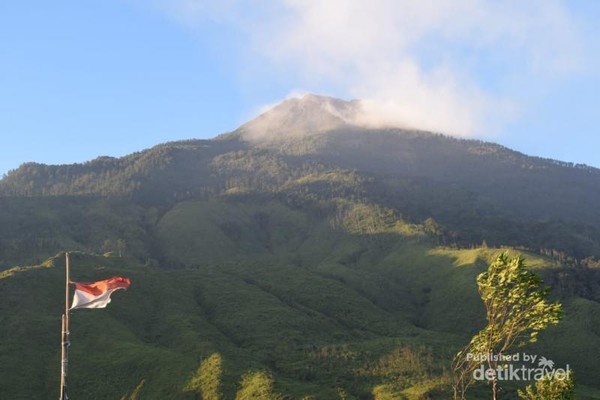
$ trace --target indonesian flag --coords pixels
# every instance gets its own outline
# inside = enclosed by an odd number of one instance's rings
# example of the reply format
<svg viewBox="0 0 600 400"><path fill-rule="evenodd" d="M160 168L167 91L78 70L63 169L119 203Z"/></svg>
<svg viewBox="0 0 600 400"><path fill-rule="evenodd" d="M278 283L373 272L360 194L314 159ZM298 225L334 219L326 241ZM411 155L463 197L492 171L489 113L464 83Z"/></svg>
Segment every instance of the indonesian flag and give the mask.
<svg viewBox="0 0 600 400"><path fill-rule="evenodd" d="M111 300L110 297L113 292L120 289L127 289L130 285L130 281L128 278L114 277L109 279L91 283L81 283L73 282L76 287L72 304L70 309L85 308L105 308Z"/></svg>

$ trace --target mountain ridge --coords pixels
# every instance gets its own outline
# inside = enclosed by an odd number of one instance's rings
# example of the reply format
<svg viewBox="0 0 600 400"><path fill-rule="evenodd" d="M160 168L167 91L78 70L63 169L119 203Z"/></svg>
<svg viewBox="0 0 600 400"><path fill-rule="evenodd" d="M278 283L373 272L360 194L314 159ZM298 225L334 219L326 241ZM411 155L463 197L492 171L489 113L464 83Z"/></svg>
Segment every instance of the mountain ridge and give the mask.
<svg viewBox="0 0 600 400"><path fill-rule="evenodd" d="M69 196L104 199L122 199L136 207L167 210L182 201L245 194L303 198L305 191L321 201L347 196L388 208L417 225L431 217L444 227L446 243L468 246L487 241L497 245L523 246L536 251L555 249L580 259L591 256L600 257L600 218L593 205L600 196L600 169L528 156L497 144L477 140L456 138L434 133L395 128L369 129L347 124L304 135L295 129L304 128L307 109L330 114L329 107L347 110L356 103L315 96L308 96L302 99L290 99L253 120L268 119L281 129L291 126L293 133L288 135L278 129L274 140L247 139L247 127L214 138L169 142L120 158L100 157L83 164L52 166L29 163L10 173L0 181L0 200L7 208L11 198L41 198ZM10 232L5 231L5 240L9 241ZM6 215L5 220L12 221L15 217ZM498 235L497 224L504 227ZM48 256L61 249L56 247Z"/></svg>
<svg viewBox="0 0 600 400"><path fill-rule="evenodd" d="M338 131L346 128L352 131L361 130L365 132L391 132L420 134L441 136L451 139L481 144L485 146L494 145L530 158L551 163L556 165L592 171L598 173L600 169L593 166L549 158L530 155L493 142L472 138L459 138L441 133L436 133L423 130L389 126L374 128L360 123L360 100L352 100L348 101L336 98L311 94L307 94L300 98L289 98L271 107L256 117L245 123L233 131L220 134L208 139L195 139L179 140L161 143L144 150L137 151L121 157L99 156L94 159L81 163L64 164L52 165L54 167L83 166L125 160L154 150L191 144L201 145L213 141L226 141L238 137L245 139L262 139L272 137L279 140L295 139L299 136L304 136L332 131ZM42 167L51 165L37 162L26 162L14 170L9 171L0 181L16 172L23 167L37 166ZM259 131L256 136L252 135L251 131Z"/></svg>

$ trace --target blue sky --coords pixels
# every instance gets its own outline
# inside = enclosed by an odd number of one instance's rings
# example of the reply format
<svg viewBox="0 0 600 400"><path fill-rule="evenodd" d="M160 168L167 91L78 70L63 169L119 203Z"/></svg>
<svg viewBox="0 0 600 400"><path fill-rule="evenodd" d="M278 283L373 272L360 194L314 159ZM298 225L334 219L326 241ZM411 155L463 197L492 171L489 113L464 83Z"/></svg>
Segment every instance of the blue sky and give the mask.
<svg viewBox="0 0 600 400"><path fill-rule="evenodd" d="M32 0L0 3L0 175L28 161L57 164L87 161L101 155L120 156L167 141L191 138L208 138L232 130L267 106L297 93L310 92L350 99L359 98L368 100L371 118L392 123L494 141L526 153L600 167L600 131L597 120L600 91L599 39L600 2L579 0L571 1L456 0L452 2L393 0L260 0L105 0L98 2Z"/></svg>

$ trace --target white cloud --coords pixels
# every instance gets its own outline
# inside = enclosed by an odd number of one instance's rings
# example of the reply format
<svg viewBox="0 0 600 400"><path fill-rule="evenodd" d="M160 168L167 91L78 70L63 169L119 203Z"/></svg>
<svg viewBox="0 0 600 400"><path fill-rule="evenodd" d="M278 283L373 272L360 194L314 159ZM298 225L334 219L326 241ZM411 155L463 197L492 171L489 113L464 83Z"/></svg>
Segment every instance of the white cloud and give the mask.
<svg viewBox="0 0 600 400"><path fill-rule="evenodd" d="M200 23L204 17L218 20L246 32L249 46L248 57L259 58L260 69L285 75L294 80L292 87L305 86L308 90L323 87L336 88L338 95L364 99L368 113L363 118L368 123L401 125L467 136L493 132L515 116L520 106L518 95L523 88L516 88L510 83L546 79L550 81L580 69L582 51L575 21L561 0L449 0L285 0L280 1L254 0L207 1L203 0L156 0L182 20Z"/></svg>

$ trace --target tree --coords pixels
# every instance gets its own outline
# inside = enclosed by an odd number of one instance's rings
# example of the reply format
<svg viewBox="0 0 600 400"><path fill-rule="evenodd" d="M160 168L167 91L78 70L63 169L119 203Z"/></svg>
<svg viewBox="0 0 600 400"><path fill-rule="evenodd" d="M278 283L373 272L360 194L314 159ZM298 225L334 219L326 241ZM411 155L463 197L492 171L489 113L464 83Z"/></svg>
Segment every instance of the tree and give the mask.
<svg viewBox="0 0 600 400"><path fill-rule="evenodd" d="M106 239L103 243L102 250L103 254L106 254L111 252L113 248L112 242L110 239Z"/></svg>
<svg viewBox="0 0 600 400"><path fill-rule="evenodd" d="M540 331L559 322L562 316L562 305L558 302L548 303L549 288L542 287L542 282L539 276L527 270L521 256L509 259L507 253L501 253L490 265L487 271L478 275L477 280L478 290L486 310L487 325L473 337L469 344L455 356L453 367L455 377L454 386L454 399L464 399L466 390L473 382L473 372L481 362L474 355L483 355L488 368L493 371L492 382L493 399L497 400L498 385L497 372L503 363L502 355L514 346L519 346L535 342Z"/></svg>
<svg viewBox="0 0 600 400"><path fill-rule="evenodd" d="M116 243L116 246L119 257L123 257L126 251L126 241L123 239L118 239Z"/></svg>
<svg viewBox="0 0 600 400"><path fill-rule="evenodd" d="M571 400L575 399L574 388L575 390L575 384L572 372L565 375L567 376L553 375L547 375L536 382L535 387L531 385L527 386L524 391L519 390L518 394L521 399L528 400Z"/></svg>
<svg viewBox="0 0 600 400"><path fill-rule="evenodd" d="M222 361L221 355L217 353L213 353L201 363L195 375L190 380L184 388L185 391L198 392L203 400L221 400L222 396L221 391Z"/></svg>
<svg viewBox="0 0 600 400"><path fill-rule="evenodd" d="M278 394L273 392L273 380L271 376L265 372L261 371L254 372L248 372L242 377L241 386L236 395L236 400L280 400L282 397Z"/></svg>

